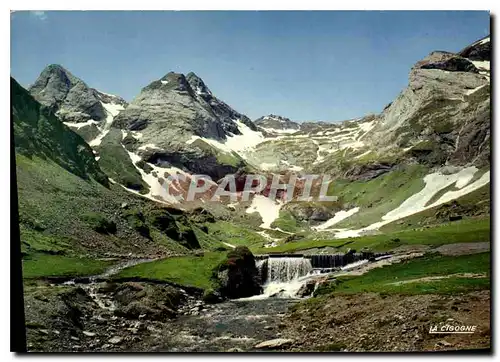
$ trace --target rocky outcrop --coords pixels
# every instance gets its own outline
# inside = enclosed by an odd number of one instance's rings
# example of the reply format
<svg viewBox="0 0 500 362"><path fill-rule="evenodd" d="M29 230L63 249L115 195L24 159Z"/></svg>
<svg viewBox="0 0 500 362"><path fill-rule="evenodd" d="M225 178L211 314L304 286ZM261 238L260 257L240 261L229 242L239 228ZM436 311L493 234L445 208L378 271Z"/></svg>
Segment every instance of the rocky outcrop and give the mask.
<svg viewBox="0 0 500 362"><path fill-rule="evenodd" d="M417 62L414 67L416 69L438 69L442 70L455 72L459 71L466 72L478 73L479 71L473 64L471 61L454 53L438 51L435 51L421 61Z"/></svg>
<svg viewBox="0 0 500 362"><path fill-rule="evenodd" d="M140 131L144 133L141 142L146 143L152 143L159 147L178 141L185 142L193 135L220 140L224 140L228 134L241 134L234 120L238 119L254 128L247 118L213 96L202 80L193 73L189 73L187 77L182 74L171 72L160 79L151 83L142 90L138 97L133 100L127 109L119 114L114 121L114 126L125 130Z"/></svg>
<svg viewBox="0 0 500 362"><path fill-rule="evenodd" d="M178 306L185 301L185 296L179 290L169 286L159 286L132 282L128 282L117 286L113 294L114 299L117 304L117 308L114 313L119 316L129 319L146 319L163 321L175 317Z"/></svg>
<svg viewBox="0 0 500 362"><path fill-rule="evenodd" d="M463 57L475 61L491 61L491 45L490 36L486 36L488 37L483 38L461 50L458 54Z"/></svg>
<svg viewBox="0 0 500 362"><path fill-rule="evenodd" d="M239 120L246 125L252 130L256 131L257 129L256 125L246 116L236 111L224 102L214 96L203 80L194 73L190 72L186 76L188 83L198 96L208 103L213 112L218 118L221 123L225 133L239 134L241 133L233 120Z"/></svg>
<svg viewBox="0 0 500 362"><path fill-rule="evenodd" d="M227 259L214 270L215 277L219 286L218 290L220 294L228 298L241 298L263 293L260 281L259 272L256 266L254 256L246 246L239 246L227 253Z"/></svg>

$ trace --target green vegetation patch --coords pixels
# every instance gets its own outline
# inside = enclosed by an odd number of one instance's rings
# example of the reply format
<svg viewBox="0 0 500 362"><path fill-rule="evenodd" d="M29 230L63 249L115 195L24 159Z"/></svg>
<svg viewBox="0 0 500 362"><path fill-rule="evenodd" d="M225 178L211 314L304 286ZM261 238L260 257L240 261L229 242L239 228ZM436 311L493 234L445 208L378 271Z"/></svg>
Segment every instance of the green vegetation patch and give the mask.
<svg viewBox="0 0 500 362"><path fill-rule="evenodd" d="M114 221L110 220L104 215L100 213L94 212L86 212L81 216L84 221L95 231L105 234L112 234L116 233L116 224Z"/></svg>
<svg viewBox="0 0 500 362"><path fill-rule="evenodd" d="M140 173L134 165L127 152L121 144L122 136L121 130L115 128L111 128L102 141L98 148L99 156L99 165L104 172L115 181L123 185L128 188L138 191L145 194L149 188L147 184L143 181Z"/></svg>
<svg viewBox="0 0 500 362"><path fill-rule="evenodd" d="M226 253L220 252L209 252L201 256L192 256L174 257L148 263L145 263L127 268L121 271L116 277L121 278L138 277L157 280L161 280L173 282L183 285L198 287L204 289L213 288L211 277L213 269L223 261L226 257Z"/></svg>
<svg viewBox="0 0 500 362"><path fill-rule="evenodd" d="M265 237L248 227L231 222L223 221L217 221L219 222L207 224L209 236L210 235L216 238L220 241L228 243L236 246L240 245L247 246L257 246L259 247L269 241Z"/></svg>
<svg viewBox="0 0 500 362"><path fill-rule="evenodd" d="M113 262L94 259L58 255L40 254L33 254L23 258L23 277L27 279L31 278L54 277L70 277L96 275L103 272L114 263Z"/></svg>
<svg viewBox="0 0 500 362"><path fill-rule="evenodd" d="M290 211L282 210L280 210L279 215L279 217L272 222L271 227L274 228L279 228L282 230L289 232L295 232L299 230L299 229L303 227L298 220L295 219L293 215Z"/></svg>

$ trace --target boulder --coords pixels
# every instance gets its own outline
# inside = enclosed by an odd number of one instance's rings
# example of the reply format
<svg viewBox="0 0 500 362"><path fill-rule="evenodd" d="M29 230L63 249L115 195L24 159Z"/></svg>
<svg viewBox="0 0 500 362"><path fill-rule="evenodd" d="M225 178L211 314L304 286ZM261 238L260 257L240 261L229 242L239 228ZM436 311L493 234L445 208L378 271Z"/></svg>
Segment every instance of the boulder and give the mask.
<svg viewBox="0 0 500 362"><path fill-rule="evenodd" d="M296 296L301 298L312 295L312 294L314 291L316 285L316 281L312 280L310 280L301 286L296 295Z"/></svg>
<svg viewBox="0 0 500 362"><path fill-rule="evenodd" d="M293 343L293 340L289 339L279 338L275 339L274 339L262 342L254 346L254 348L259 349L275 349L284 347L289 345Z"/></svg>
<svg viewBox="0 0 500 362"><path fill-rule="evenodd" d="M219 285L218 291L224 296L231 298L240 298L255 295L262 293L261 283L258 269L257 269L254 256L246 246L239 246L228 252L227 259L214 269L214 275Z"/></svg>

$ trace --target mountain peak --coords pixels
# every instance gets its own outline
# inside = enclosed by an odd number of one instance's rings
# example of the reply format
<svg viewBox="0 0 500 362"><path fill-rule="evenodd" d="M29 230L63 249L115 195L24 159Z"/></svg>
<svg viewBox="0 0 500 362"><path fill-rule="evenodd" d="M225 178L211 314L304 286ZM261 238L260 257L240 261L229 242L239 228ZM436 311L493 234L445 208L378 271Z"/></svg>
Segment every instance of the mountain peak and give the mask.
<svg viewBox="0 0 500 362"><path fill-rule="evenodd" d="M288 118L281 116L273 114L269 114L269 115L261 117L254 121L256 125L269 130L300 130L300 124L292 121Z"/></svg>
<svg viewBox="0 0 500 362"><path fill-rule="evenodd" d="M84 81L74 75L60 64L50 64L42 71L37 79L29 89L30 94L41 104L51 109L63 122L78 123L86 122L90 120L100 122L106 119L107 113L102 103L113 103L126 104L126 102L118 97L112 97L89 87Z"/></svg>

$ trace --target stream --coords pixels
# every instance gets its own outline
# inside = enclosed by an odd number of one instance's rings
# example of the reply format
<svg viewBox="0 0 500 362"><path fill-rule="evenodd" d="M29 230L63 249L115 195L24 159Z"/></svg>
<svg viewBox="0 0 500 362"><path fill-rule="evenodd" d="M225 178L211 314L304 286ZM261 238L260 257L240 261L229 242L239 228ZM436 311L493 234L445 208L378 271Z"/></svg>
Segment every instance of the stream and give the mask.
<svg viewBox="0 0 500 362"><path fill-rule="evenodd" d="M113 316L117 308L112 293L102 291L106 279L123 269L135 265L152 261L152 259L137 259L117 264L101 274L88 278L86 284L77 280L68 281L63 284L81 286L97 304L93 321L106 315L107 325L128 343L119 345L107 344L87 348L97 350L136 350L184 352L259 351L255 347L258 343L279 338L286 338L282 333L285 326L283 320L290 307L302 300L299 291L305 284L317 285L318 281L339 274L345 274L364 267L369 261L361 254L351 255L347 258L340 254L315 256L292 255L260 256L256 263L264 283L262 294L246 298L232 300L217 304L206 304L196 296L188 294L185 290L179 289L186 297L186 303L180 306L176 317L165 321L129 320ZM140 334L130 334L130 325L142 325ZM380 256L371 262L387 258L387 256ZM306 297L312 293L311 288Z"/></svg>

